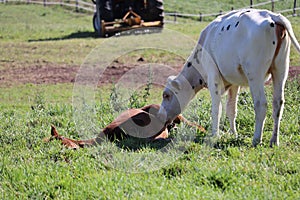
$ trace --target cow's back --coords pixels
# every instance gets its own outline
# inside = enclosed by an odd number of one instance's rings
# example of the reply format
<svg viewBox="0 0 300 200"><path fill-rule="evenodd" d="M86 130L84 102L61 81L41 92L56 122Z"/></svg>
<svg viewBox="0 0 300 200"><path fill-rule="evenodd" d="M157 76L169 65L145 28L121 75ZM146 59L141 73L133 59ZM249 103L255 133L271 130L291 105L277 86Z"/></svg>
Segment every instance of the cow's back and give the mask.
<svg viewBox="0 0 300 200"><path fill-rule="evenodd" d="M207 31L206 37L202 38L203 48L208 51L210 55L218 67L224 79L230 83L240 85L247 85L248 83L245 73L249 73L253 72L267 74L268 69L258 65L262 62L266 65L271 65L275 53L277 38L276 40L275 23L272 19L269 11L261 10L254 10L250 9L248 10L235 11L220 17L213 21L207 28L206 33ZM257 62L257 66L249 68L248 65L254 63Z"/></svg>

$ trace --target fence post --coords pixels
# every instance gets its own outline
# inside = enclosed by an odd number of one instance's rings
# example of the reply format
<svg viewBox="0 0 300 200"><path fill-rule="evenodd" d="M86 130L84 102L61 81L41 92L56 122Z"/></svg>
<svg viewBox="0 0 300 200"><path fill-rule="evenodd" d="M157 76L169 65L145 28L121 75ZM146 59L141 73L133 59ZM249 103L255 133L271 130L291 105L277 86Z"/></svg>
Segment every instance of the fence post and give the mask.
<svg viewBox="0 0 300 200"><path fill-rule="evenodd" d="M177 11L175 11L174 14L174 23L176 23L177 19Z"/></svg>
<svg viewBox="0 0 300 200"><path fill-rule="evenodd" d="M294 18L296 15L297 17L296 10L296 0L294 0L293 13Z"/></svg>
<svg viewBox="0 0 300 200"><path fill-rule="evenodd" d="M45 8L46 6L46 0L43 0L43 4Z"/></svg>
<svg viewBox="0 0 300 200"><path fill-rule="evenodd" d="M253 0L250 0L250 8L254 7L253 6Z"/></svg>
<svg viewBox="0 0 300 200"><path fill-rule="evenodd" d="M271 0L272 9L271 7L272 12L274 12L275 3L274 0Z"/></svg>
<svg viewBox="0 0 300 200"><path fill-rule="evenodd" d="M202 22L202 13L200 11L199 16L199 21Z"/></svg>
<svg viewBox="0 0 300 200"><path fill-rule="evenodd" d="M79 12L78 7L78 0L76 0L76 12Z"/></svg>

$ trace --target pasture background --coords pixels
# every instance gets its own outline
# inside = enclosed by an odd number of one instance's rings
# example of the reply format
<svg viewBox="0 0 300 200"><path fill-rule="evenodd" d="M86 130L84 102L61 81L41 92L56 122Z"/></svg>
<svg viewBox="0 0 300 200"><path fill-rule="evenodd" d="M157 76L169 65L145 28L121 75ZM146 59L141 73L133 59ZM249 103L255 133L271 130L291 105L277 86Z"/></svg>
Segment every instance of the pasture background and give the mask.
<svg viewBox="0 0 300 200"><path fill-rule="evenodd" d="M254 118L252 101L247 89L243 90L239 99L238 130L240 137L237 139L225 134L213 148L206 147L203 143L203 133L198 133L195 141L190 143L182 157L173 163L153 172L130 174L108 168L93 154L91 149L71 150L63 148L59 142L44 143L42 139L50 135L50 124L56 125L61 134L74 138L79 138L72 116L72 95L73 83L65 82L53 83L49 82L41 83L38 76L28 81L23 77L31 74L22 74L18 76L10 71L46 68L78 68L88 53L106 39L94 37L91 20L93 15L86 13L79 13L57 6L46 7L35 5L0 4L0 87L0 199L52 198L57 199L121 199L125 198L142 199L209 199L243 199L300 199L300 184L299 172L300 160L299 147L300 141L299 128L300 124L299 93L299 77L288 81L286 89L286 105L281 126L280 148L268 148L268 142L272 132L271 101L272 87L267 85L267 93L269 106L262 146L254 149L251 144L253 134ZM214 1L209 4L204 1L169 1L164 5L167 11L197 12L201 9L210 13L229 9L233 6L236 8L248 6L244 1ZM188 110L185 114L188 118L202 124L206 129L210 130L210 101L207 91L201 91L198 96L200 100L193 101L193 107L197 108L192 112ZM96 105L99 127L103 127L113 119L109 105L109 101L113 93L111 85L100 86L102 102ZM185 18L178 20L177 24L167 22L166 27L186 34L196 40L200 32L208 23ZM133 101L133 107L160 101L161 88L151 88L150 93L145 99ZM300 37L300 17L290 17L298 41ZM140 52L140 56L144 57L146 61L152 61L158 58L156 52ZM291 65L300 66L299 58L292 46ZM281 10L293 4L285 1L274 8ZM223 132L228 132L229 126L222 115ZM187 133L195 131L183 126L179 130ZM127 65L136 63L134 55ZM148 151L150 147L142 147L141 152Z"/></svg>

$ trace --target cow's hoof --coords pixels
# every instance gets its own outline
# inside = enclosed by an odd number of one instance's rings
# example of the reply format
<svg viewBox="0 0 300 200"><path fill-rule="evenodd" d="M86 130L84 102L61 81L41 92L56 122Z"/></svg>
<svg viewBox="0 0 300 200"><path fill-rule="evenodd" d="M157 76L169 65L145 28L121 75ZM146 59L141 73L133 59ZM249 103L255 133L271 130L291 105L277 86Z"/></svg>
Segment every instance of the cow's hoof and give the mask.
<svg viewBox="0 0 300 200"><path fill-rule="evenodd" d="M252 142L253 147L257 147L257 145L261 145L262 143L263 142L259 139L255 139L255 137Z"/></svg>
<svg viewBox="0 0 300 200"><path fill-rule="evenodd" d="M273 141L271 138L270 143L270 147L272 148L274 146L279 146L279 141L275 141L277 140Z"/></svg>
<svg viewBox="0 0 300 200"><path fill-rule="evenodd" d="M237 132L230 132L233 137L235 137L235 139L238 139L239 135L238 136Z"/></svg>
<svg viewBox="0 0 300 200"><path fill-rule="evenodd" d="M209 146L212 147L216 144L221 137L219 134L215 134L213 135L209 135L205 138L204 143Z"/></svg>

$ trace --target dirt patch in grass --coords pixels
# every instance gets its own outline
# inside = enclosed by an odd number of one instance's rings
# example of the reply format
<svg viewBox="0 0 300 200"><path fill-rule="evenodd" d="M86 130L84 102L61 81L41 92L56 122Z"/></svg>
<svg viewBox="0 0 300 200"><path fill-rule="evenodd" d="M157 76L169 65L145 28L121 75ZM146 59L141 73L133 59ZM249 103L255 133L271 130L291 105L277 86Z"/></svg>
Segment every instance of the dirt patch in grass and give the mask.
<svg viewBox="0 0 300 200"><path fill-rule="evenodd" d="M19 64L10 63L6 63L2 69L0 69L0 87L6 87L21 84L26 84L30 83L35 84L46 84L69 83L74 83L76 79L76 76L80 68L80 65L74 65L58 64L48 63L36 63L28 65L28 64L23 65ZM135 67L139 67L139 63L132 64L128 64L120 63L116 62L106 68L99 81L99 85L106 84L110 84L116 82L127 72ZM180 69L183 63L179 63L173 68L179 72Z"/></svg>
<svg viewBox="0 0 300 200"><path fill-rule="evenodd" d="M79 68L79 66L56 65L54 64L47 63L43 64L36 64L29 66L15 66L13 65L9 67L5 67L4 69L0 70L0 86L10 86L18 84L24 84L28 83L37 84L46 84L65 83L69 83L75 81L76 74Z"/></svg>
<svg viewBox="0 0 300 200"><path fill-rule="evenodd" d="M29 83L36 84L45 84L68 83L74 83L80 66L76 65L70 65L47 63L36 63L29 66L15 65L12 63L6 63L5 67L0 70L0 86L3 87L11 86L21 84L25 84ZM99 82L99 85L103 84L107 84L111 83L116 82L127 72L132 69L139 66L136 64L131 64L117 63L117 62L106 68ZM300 71L300 67L292 66L294 67L290 67L289 74L289 79L299 76ZM183 63L179 63L174 67L176 71L180 71L180 69Z"/></svg>
<svg viewBox="0 0 300 200"><path fill-rule="evenodd" d="M291 67L290 66L289 72L289 76L287 77L292 78L297 78L298 75L299 77L300 71L300 66L297 67L295 66Z"/></svg>

